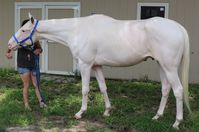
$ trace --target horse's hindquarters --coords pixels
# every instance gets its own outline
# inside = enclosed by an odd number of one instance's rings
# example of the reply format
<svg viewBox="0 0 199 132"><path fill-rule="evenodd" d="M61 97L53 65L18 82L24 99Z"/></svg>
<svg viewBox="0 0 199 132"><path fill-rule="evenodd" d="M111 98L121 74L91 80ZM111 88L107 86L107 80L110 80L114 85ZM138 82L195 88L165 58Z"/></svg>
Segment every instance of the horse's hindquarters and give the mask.
<svg viewBox="0 0 199 132"><path fill-rule="evenodd" d="M148 39L148 44L150 45L151 49L150 48L152 55L153 53L153 57L161 63L161 62L165 64L162 65L169 64L167 65L178 67L180 63L182 56L182 55L184 48L184 35L178 23L175 22L171 20L160 18L152 18L151 20L150 18L146 24L146 28Z"/></svg>

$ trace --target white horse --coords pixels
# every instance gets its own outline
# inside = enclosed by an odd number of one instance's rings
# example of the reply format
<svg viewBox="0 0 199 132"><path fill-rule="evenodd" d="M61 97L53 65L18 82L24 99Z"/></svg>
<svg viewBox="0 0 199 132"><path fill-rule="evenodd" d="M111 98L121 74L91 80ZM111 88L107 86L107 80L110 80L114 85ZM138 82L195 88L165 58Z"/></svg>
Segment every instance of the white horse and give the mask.
<svg viewBox="0 0 199 132"><path fill-rule="evenodd" d="M91 70L94 70L101 91L104 97L105 105L106 108L104 114L105 116L109 116L109 113L111 106L107 93L107 89L102 71L102 65L120 67L127 66L131 66L141 62L150 56L155 59L160 67L160 75L162 87L162 96L159 108L153 119L157 119L164 114L163 113L171 87L176 98L176 120L172 127L177 128L183 119L183 98L188 109L190 110L188 98L188 86L189 64L189 38L187 32L181 25L174 21L167 19L157 17L145 20L116 20L110 17L103 15L94 15L86 17L61 19L45 20L37 21L29 13L30 21L27 23L16 32L8 42L8 49L16 50L19 45L23 46L32 44L36 41L42 39L48 39L62 44L69 47L72 53L73 57L77 60L82 79L82 105L80 111L75 114L76 119L81 118L83 113L87 110L87 104L89 88L90 74ZM181 64L182 68L182 80L180 81L178 74L178 69Z"/></svg>

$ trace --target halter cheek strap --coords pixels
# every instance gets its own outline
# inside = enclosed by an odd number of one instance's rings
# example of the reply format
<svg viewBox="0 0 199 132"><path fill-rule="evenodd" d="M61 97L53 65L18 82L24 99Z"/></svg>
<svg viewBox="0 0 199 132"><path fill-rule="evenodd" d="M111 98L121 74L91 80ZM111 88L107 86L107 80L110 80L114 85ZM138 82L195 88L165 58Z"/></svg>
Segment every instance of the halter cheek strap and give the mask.
<svg viewBox="0 0 199 132"><path fill-rule="evenodd" d="M32 50L33 46L34 48L34 44L32 38L32 37L38 25L39 21L37 20L35 25L34 26L34 27L29 36L20 41L16 38L15 34L12 36L16 42L18 44L22 47L24 48L29 47L27 46L29 45L25 46L22 44L28 40L32 41L31 42L31 46L30 44Z"/></svg>

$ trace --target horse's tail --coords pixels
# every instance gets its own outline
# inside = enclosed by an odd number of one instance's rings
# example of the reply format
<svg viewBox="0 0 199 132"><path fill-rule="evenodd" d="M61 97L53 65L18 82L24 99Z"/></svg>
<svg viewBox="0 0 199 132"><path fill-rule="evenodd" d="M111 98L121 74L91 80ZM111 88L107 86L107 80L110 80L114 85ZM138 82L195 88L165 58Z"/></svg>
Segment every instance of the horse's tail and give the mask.
<svg viewBox="0 0 199 132"><path fill-rule="evenodd" d="M181 78L184 94L184 100L185 104L191 114L191 110L189 102L189 89L188 91L189 85L189 72L190 56L190 52L189 41L189 37L187 32L184 27L181 26L184 36L184 49L182 57L181 70Z"/></svg>

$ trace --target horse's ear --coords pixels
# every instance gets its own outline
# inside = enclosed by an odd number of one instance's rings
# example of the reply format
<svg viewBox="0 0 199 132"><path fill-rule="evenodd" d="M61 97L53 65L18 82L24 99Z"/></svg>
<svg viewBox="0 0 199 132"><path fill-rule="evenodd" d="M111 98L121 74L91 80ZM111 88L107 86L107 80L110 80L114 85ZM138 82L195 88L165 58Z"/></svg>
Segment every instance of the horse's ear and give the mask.
<svg viewBox="0 0 199 132"><path fill-rule="evenodd" d="M30 18L32 25L34 22L34 17L32 16L30 12L29 13L29 20Z"/></svg>
<svg viewBox="0 0 199 132"><path fill-rule="evenodd" d="M34 24L34 18L32 16L31 19L30 19L32 24Z"/></svg>
<svg viewBox="0 0 199 132"><path fill-rule="evenodd" d="M32 16L33 17L30 12L28 14L30 20Z"/></svg>

